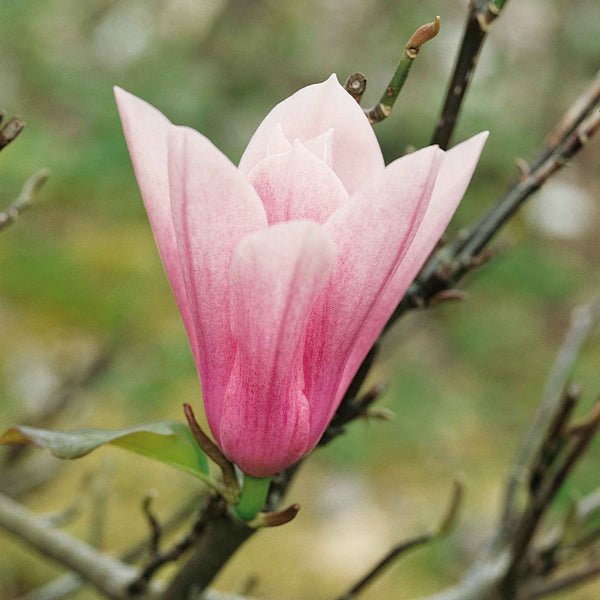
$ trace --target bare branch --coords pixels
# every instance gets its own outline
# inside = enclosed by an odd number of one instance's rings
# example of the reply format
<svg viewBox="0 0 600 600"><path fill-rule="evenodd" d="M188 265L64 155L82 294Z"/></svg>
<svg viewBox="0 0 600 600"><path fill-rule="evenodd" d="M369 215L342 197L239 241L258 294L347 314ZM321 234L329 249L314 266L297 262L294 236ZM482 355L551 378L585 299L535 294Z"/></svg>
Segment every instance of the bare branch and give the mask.
<svg viewBox="0 0 600 600"><path fill-rule="evenodd" d="M501 528L504 532L514 517L516 510L517 493L524 473L528 472L528 466L532 460L536 444L561 401L561 394L570 376L576 360L593 330L594 326L600 318L600 292L587 304L579 307L573 311L571 324L546 382L540 405L532 425L525 437L507 483ZM572 407L567 406L573 401L572 394L567 394L562 401L568 403L556 414L565 416L563 412L568 411L567 418L572 411ZM559 426L564 426L564 420Z"/></svg>
<svg viewBox="0 0 600 600"><path fill-rule="evenodd" d="M439 145L443 149L448 148L462 104L477 63L481 49L486 38L490 25L503 8L506 0L472 0L461 44L447 92L443 108L435 129L431 143Z"/></svg>
<svg viewBox="0 0 600 600"><path fill-rule="evenodd" d="M31 207L35 203L36 195L39 190L47 180L50 172L46 169L42 169L32 176L24 185L16 201L10 206L2 212L0 212L0 232L15 222L22 212Z"/></svg>
<svg viewBox="0 0 600 600"><path fill-rule="evenodd" d="M20 540L49 558L77 573L107 597L114 600L125 600L128 596L127 588L136 577L137 570L96 550L91 546L59 530L55 529L43 520L37 517L9 498L0 494L0 527L13 534Z"/></svg>
<svg viewBox="0 0 600 600"><path fill-rule="evenodd" d="M398 558L411 550L424 545L446 535L453 527L456 521L463 495L463 484L457 480L454 484L450 503L440 524L436 529L401 543L396 546L358 581L350 590L338 598L338 600L351 600L358 595L389 566Z"/></svg>

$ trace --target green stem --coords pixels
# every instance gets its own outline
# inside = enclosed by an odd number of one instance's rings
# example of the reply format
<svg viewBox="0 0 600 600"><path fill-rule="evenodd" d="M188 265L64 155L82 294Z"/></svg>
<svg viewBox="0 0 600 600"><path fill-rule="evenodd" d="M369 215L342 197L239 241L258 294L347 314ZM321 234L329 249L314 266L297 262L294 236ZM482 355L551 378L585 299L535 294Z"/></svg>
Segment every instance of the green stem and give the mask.
<svg viewBox="0 0 600 600"><path fill-rule="evenodd" d="M376 105L371 108L364 111L371 124L379 122L386 118L391 112L394 104L407 78L410 69L423 44L435 37L439 31L440 27L440 18L436 17L434 21L418 28L409 40L405 47L400 61L392 78L385 91Z"/></svg>
<svg viewBox="0 0 600 600"><path fill-rule="evenodd" d="M244 474L244 479L238 503L233 509L235 516L244 521L252 520L261 510L265 504L271 480L271 477L257 478Z"/></svg>

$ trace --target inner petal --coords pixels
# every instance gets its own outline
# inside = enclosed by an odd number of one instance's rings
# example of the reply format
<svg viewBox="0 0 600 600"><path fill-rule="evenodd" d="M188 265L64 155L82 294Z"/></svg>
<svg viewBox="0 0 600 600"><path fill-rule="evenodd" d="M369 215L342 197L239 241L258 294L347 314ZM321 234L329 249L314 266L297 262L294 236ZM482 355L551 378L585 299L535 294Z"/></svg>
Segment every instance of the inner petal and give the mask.
<svg viewBox="0 0 600 600"><path fill-rule="evenodd" d="M289 152L269 155L260 161L249 174L248 177L263 203L269 224L298 219L306 219L322 223L347 199L348 195L342 183L330 167L306 148L299 140L295 140L292 148ZM321 142L321 148L325 147L325 142Z"/></svg>
<svg viewBox="0 0 600 600"><path fill-rule="evenodd" d="M332 167L333 159L333 139L334 129L332 128L324 133L309 139L303 142L306 148L312 152L315 156L324 162L330 167Z"/></svg>
<svg viewBox="0 0 600 600"><path fill-rule="evenodd" d="M281 123L277 123L270 137L267 148L267 155L279 154L289 152L292 148L292 146L284 133Z"/></svg>

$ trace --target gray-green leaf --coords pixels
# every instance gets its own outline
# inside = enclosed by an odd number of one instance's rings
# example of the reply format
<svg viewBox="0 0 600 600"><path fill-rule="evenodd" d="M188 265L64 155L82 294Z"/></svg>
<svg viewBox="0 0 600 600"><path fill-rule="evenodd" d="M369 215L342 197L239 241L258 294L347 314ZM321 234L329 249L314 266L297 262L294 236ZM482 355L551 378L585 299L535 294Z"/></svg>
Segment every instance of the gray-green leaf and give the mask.
<svg viewBox="0 0 600 600"><path fill-rule="evenodd" d="M10 445L31 444L49 450L57 457L63 459L74 459L84 456L102 445L109 444L170 464L210 482L207 457L196 442L189 428L184 423L173 421L165 421L142 425L122 430L106 430L96 429L62 432L40 429L24 426L16 426L9 429L0 436L0 444Z"/></svg>

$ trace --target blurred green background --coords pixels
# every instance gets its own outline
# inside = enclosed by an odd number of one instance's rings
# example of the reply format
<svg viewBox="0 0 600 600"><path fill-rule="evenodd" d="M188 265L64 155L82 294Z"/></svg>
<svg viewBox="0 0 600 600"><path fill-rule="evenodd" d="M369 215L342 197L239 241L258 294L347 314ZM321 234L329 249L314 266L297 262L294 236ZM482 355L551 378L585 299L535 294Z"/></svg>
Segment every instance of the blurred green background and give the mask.
<svg viewBox="0 0 600 600"><path fill-rule="evenodd" d="M274 104L306 84L324 80L334 71L342 82L354 71L366 73L369 83L363 104L372 104L384 89L409 35L439 13L443 30L420 54L392 116L375 128L387 161L429 141L462 30L467 0L315 0L303 2L223 0L4 0L0 5L0 106L27 121L26 132L0 155L0 205L8 205L31 173L46 165L52 172L39 205L0 237L0 430L36 411L66 376L83 368L103 348L116 349L109 367L53 425L60 427L120 427L162 418L179 418L182 401L200 406L200 388L183 329L158 256L129 161L112 95L115 83L154 104L174 122L196 127L236 162L255 128ZM388 381L391 387L381 404L397 413L394 422L355 423L345 437L312 455L288 496L304 506L294 524L257 535L220 576L219 585L236 592L247 578L257 576L254 596L297 600L329 597L340 592L396 541L422 531L441 515L455 473L463 472L468 491L460 524L453 536L400 562L364 595L364 599L409 597L429 593L453 582L473 560L495 523L504 479L575 305L589 298L600 280L598 139L518 216L496 244L497 257L468 281L469 300L407 316L389 335L370 382ZM514 157L532 157L553 124L583 89L600 65L600 5L594 0L511 1L492 29L454 138L457 142L485 128L492 132L475 177L451 228L467 224L500 194L516 173ZM159 490L156 508L161 517L199 486L189 476L109 448L80 461L63 465L60 479L23 499L37 512L56 511L87 495L86 479L100 469L112 477L104 545L112 550L123 548L146 531L140 505L147 489ZM0 537L0 599L9 600L60 572L6 537ZM596 444L562 495L562 502L600 486L600 445ZM600 340L595 335L576 371L590 404L599 387ZM590 584L567 596L579 600L598 598L600 584ZM82 516L68 529L85 536L87 516ZM96 597L86 590L78 598Z"/></svg>

